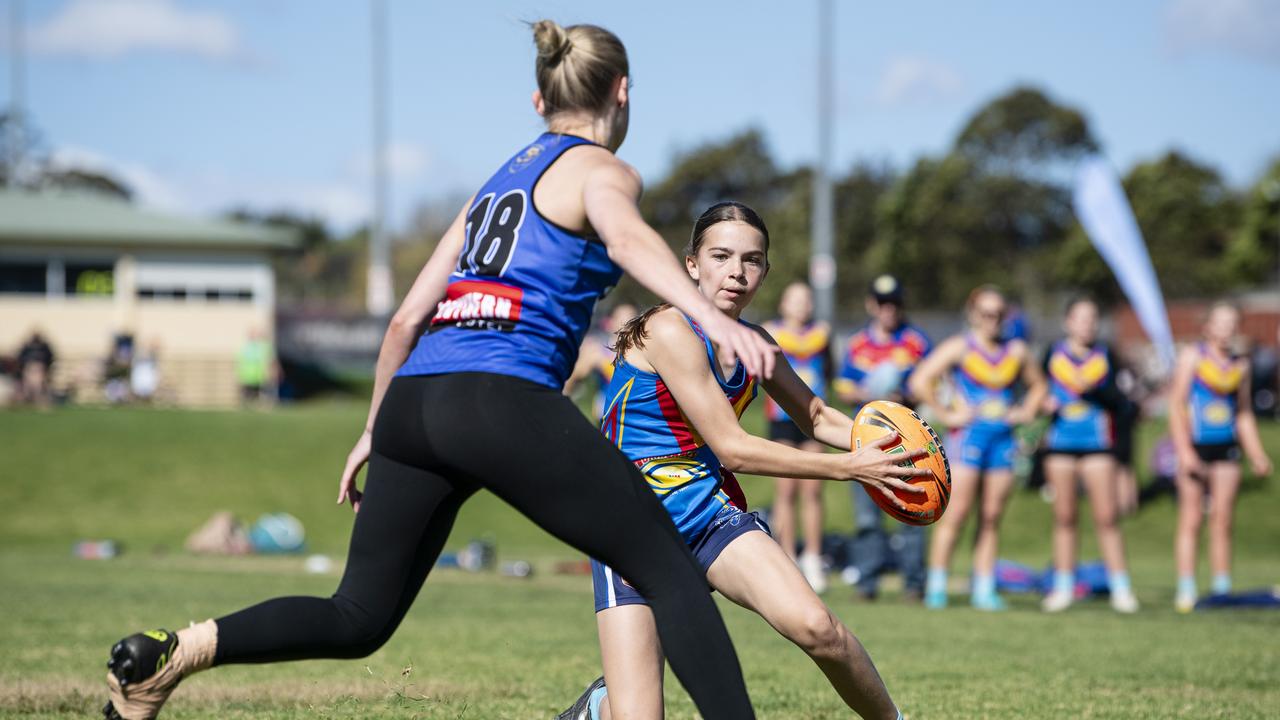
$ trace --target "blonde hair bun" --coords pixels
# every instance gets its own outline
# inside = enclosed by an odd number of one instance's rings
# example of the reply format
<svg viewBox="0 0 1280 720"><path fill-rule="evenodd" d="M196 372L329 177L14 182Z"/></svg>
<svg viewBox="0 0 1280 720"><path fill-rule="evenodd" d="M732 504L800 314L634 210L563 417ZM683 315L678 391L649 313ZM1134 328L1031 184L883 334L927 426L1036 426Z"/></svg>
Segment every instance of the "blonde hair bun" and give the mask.
<svg viewBox="0 0 1280 720"><path fill-rule="evenodd" d="M544 115L550 117L558 113L574 111L598 112L608 104L616 79L630 74L625 47L613 33L597 26L581 24L564 27L552 20L542 19L530 24L537 50L535 67L538 84L544 103Z"/></svg>
<svg viewBox="0 0 1280 720"><path fill-rule="evenodd" d="M539 61L551 66L558 64L572 47L572 42L566 30L553 20L543 19L532 24L532 28Z"/></svg>

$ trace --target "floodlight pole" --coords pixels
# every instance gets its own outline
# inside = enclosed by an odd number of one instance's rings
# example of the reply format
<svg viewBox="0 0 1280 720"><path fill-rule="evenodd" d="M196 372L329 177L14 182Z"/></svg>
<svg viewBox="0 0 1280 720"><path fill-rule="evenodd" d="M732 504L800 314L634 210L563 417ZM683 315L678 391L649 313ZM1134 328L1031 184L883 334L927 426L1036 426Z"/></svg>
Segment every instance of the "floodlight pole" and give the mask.
<svg viewBox="0 0 1280 720"><path fill-rule="evenodd" d="M4 148L9 166L6 180L8 187L16 187L19 183L19 177L25 158L25 86L23 9L23 0L10 0L10 10L11 94L9 117L8 147Z"/></svg>
<svg viewBox="0 0 1280 720"><path fill-rule="evenodd" d="M387 168L387 14L385 0L372 0L370 4L371 14L372 94L372 190L373 198L369 232L369 263L367 275L366 308L369 314L380 317L387 317L394 307L394 293L390 261L390 241L385 228L389 187Z"/></svg>
<svg viewBox="0 0 1280 720"><path fill-rule="evenodd" d="M813 172L813 196L811 220L812 238L809 278L814 290L815 304L815 318L831 323L834 319L834 293L836 266L833 254L834 225L833 212L833 190L829 172L829 161L832 151L834 76L832 64L833 46L833 22L834 10L832 0L818 0L818 61L817 84L818 150Z"/></svg>

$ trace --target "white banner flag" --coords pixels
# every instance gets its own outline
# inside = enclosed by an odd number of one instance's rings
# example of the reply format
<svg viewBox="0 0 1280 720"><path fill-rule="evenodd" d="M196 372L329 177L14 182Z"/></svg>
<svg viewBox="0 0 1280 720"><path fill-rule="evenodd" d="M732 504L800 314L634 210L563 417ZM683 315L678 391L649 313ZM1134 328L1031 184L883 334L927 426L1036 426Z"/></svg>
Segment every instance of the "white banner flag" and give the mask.
<svg viewBox="0 0 1280 720"><path fill-rule="evenodd" d="M1119 179L1108 162L1095 154L1083 160L1077 169L1073 197L1075 212L1095 247L1111 269L1132 306L1139 321L1155 346L1166 369L1172 368L1175 351L1168 317L1158 282L1145 244Z"/></svg>

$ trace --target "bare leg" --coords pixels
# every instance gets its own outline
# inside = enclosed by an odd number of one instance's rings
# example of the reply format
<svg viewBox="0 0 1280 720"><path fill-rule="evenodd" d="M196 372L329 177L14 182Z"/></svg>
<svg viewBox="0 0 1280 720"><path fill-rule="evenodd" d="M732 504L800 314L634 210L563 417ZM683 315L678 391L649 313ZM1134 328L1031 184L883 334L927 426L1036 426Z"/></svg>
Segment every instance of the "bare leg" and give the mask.
<svg viewBox="0 0 1280 720"><path fill-rule="evenodd" d="M663 678L664 660L652 613L648 606L636 604L610 608L597 613L597 620L603 667L608 693L600 708L602 720L662 720L664 712L663 695Z"/></svg>
<svg viewBox="0 0 1280 720"><path fill-rule="evenodd" d="M979 471L974 467L957 463L952 470L952 494L947 509L936 524L932 536L929 559L929 569L934 570L948 570L959 533L977 497L979 486Z"/></svg>
<svg viewBox="0 0 1280 720"><path fill-rule="evenodd" d="M1178 576L1182 578L1195 577L1198 539L1203 513L1204 491L1205 487L1200 480L1184 472L1179 472L1177 479L1178 517L1175 541L1175 562Z"/></svg>
<svg viewBox="0 0 1280 720"><path fill-rule="evenodd" d="M1115 488L1118 514L1124 518L1132 514L1137 510L1139 491L1136 475L1132 467L1117 463L1115 472L1116 482Z"/></svg>
<svg viewBox="0 0 1280 720"><path fill-rule="evenodd" d="M806 652L818 666L847 705L864 718L893 720L898 716L896 708L864 647L830 611L811 588L797 568L764 532L750 532L739 537L729 544L708 570L710 584L732 601L757 613L776 630Z"/></svg>
<svg viewBox="0 0 1280 720"><path fill-rule="evenodd" d="M796 526L795 519L796 497L799 486L799 481L793 478L775 478L775 494L769 520L778 542L788 556L794 560L796 543ZM776 440L781 444L794 448L794 443L784 440Z"/></svg>
<svg viewBox="0 0 1280 720"><path fill-rule="evenodd" d="M1044 471L1047 482L1053 491L1053 512L1054 516L1053 537L1053 563L1056 571L1075 573L1078 533L1078 503L1076 477L1077 458L1068 455L1050 454L1044 459Z"/></svg>
<svg viewBox="0 0 1280 720"><path fill-rule="evenodd" d="M820 556L822 549L823 507L823 499L822 495L823 481L811 479L799 480L801 516L804 544L803 553Z"/></svg>
<svg viewBox="0 0 1280 720"><path fill-rule="evenodd" d="M1117 495L1115 485L1117 480L1115 459L1108 455L1096 454L1081 459L1081 473L1090 502L1101 555L1108 571L1112 573L1127 573L1123 535L1118 523Z"/></svg>
<svg viewBox="0 0 1280 720"><path fill-rule="evenodd" d="M1232 535L1235 503L1241 479L1241 468L1238 462L1215 462L1209 467L1210 497L1209 522L1209 551L1211 572L1216 576L1230 576L1232 561Z"/></svg>
<svg viewBox="0 0 1280 720"><path fill-rule="evenodd" d="M818 480L808 479L799 481L799 487L802 527L804 542L804 554L820 555L822 550L822 534L824 518L822 493L825 482ZM815 441L808 441L801 445L801 449L812 452L823 452L825 447Z"/></svg>
<svg viewBox="0 0 1280 720"><path fill-rule="evenodd" d="M974 575L993 575L998 549L998 536L999 524L1013 484L1013 475L1011 470L987 471L982 494L978 533L974 551Z"/></svg>

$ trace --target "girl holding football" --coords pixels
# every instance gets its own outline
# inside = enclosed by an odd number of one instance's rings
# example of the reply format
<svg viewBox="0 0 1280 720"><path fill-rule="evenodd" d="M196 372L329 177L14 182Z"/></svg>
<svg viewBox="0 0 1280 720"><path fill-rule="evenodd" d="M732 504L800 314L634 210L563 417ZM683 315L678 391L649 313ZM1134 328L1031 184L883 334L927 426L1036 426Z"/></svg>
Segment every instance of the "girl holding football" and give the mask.
<svg viewBox="0 0 1280 720"><path fill-rule="evenodd" d="M905 481L931 472L895 463L924 456L924 450L892 456L879 449L896 439L896 434L851 454L852 419L827 406L784 361L770 378L760 378L722 351L696 320L674 307L658 304L628 323L618 335L616 369L608 388L602 430L641 471L705 571L707 583L730 600L757 613L811 657L846 704L863 717L891 720L900 716L864 647L821 601L794 562L774 540L756 514L748 512L732 472L859 482L903 508L891 489L923 492ZM593 577L604 674L560 717L575 720L607 718L662 718L664 644L659 642L652 612L630 584L625 572L593 559ZM768 231L756 212L737 202L714 204L697 220L685 256L686 267L698 290L727 317L768 337L764 330L739 320L768 272ZM761 385L808 437L845 452L834 454L809 452L748 434L738 420Z"/></svg>

